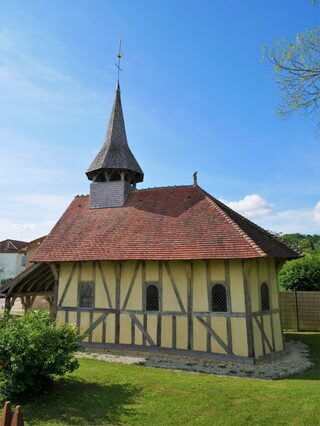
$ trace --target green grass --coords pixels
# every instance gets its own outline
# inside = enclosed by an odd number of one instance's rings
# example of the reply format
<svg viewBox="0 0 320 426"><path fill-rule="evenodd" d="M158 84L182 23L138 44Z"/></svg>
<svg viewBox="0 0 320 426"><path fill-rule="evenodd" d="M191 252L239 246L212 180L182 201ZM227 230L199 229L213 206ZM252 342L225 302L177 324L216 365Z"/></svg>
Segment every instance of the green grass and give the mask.
<svg viewBox="0 0 320 426"><path fill-rule="evenodd" d="M320 416L319 380L320 372L320 333L288 333L287 338L300 340L309 345L311 349L311 356L316 366L305 372L288 378L274 381L233 378L156 369L139 366L131 366L91 360L81 360L81 366L78 371L64 379L57 382L52 392L38 397L34 401L23 404L23 411L27 425L117 425L244 425L318 425Z"/></svg>

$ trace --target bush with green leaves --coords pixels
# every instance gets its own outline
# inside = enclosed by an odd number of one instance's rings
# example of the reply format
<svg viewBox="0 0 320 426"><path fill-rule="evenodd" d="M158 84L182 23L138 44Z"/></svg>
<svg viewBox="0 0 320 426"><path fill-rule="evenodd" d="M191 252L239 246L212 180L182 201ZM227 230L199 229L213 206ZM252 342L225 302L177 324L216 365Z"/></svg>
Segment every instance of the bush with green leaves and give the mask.
<svg viewBox="0 0 320 426"><path fill-rule="evenodd" d="M0 400L11 399L15 400L19 396L35 394L47 389L54 379L78 368L78 362L73 353L78 350L81 337L78 330L75 326L67 324L55 325L50 319L49 313L44 310L36 312L30 312L20 318L6 314L0 321Z"/></svg>
<svg viewBox="0 0 320 426"><path fill-rule="evenodd" d="M320 255L307 255L303 258L286 262L280 272L279 277L280 287L285 290L294 291L320 291Z"/></svg>

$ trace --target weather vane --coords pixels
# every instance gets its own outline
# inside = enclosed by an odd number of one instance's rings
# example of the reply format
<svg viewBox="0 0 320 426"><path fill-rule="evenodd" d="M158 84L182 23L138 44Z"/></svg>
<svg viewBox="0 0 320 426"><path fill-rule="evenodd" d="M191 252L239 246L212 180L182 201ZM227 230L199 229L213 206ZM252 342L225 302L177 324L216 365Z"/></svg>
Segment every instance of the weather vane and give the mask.
<svg viewBox="0 0 320 426"><path fill-rule="evenodd" d="M118 61L115 65L117 67L118 71L118 82L119 84L120 71L122 71L121 67L120 66L120 62L123 57L121 50L121 40L119 40L119 50L117 55Z"/></svg>

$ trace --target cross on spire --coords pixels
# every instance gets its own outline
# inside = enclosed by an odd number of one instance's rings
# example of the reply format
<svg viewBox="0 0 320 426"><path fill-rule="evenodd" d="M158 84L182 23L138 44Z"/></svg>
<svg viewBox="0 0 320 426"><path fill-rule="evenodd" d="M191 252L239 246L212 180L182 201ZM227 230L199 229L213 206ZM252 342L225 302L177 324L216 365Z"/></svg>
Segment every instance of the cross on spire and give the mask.
<svg viewBox="0 0 320 426"><path fill-rule="evenodd" d="M121 58L122 60L123 56L121 50L121 43L122 43L120 39L119 42L119 48L117 56L118 60L118 62L114 65L117 67L118 73L118 77L117 79L119 84L120 71L121 73L122 71L122 70L120 66Z"/></svg>

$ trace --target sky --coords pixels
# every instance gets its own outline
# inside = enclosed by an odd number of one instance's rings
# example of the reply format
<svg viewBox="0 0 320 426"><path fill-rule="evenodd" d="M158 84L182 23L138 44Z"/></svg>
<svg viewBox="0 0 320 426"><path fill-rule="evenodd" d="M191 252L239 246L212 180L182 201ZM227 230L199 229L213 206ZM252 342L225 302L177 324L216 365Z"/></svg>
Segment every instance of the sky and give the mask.
<svg viewBox="0 0 320 426"><path fill-rule="evenodd" d="M49 232L76 194L88 194L90 184L84 173L103 143L115 93L117 74L115 65L118 41L122 40L124 56L120 81L128 142L146 176L140 188L159 186L192 184L192 174L198 170L198 184L207 191L264 228L278 232L320 233L320 132L312 118L298 115L285 121L276 114L279 99L271 67L261 61L263 45L270 45L275 38L284 37L293 40L296 34L320 23L320 5L314 6L311 0L226 0L196 1L46 0L0 0L0 241L7 238L29 241Z"/></svg>

